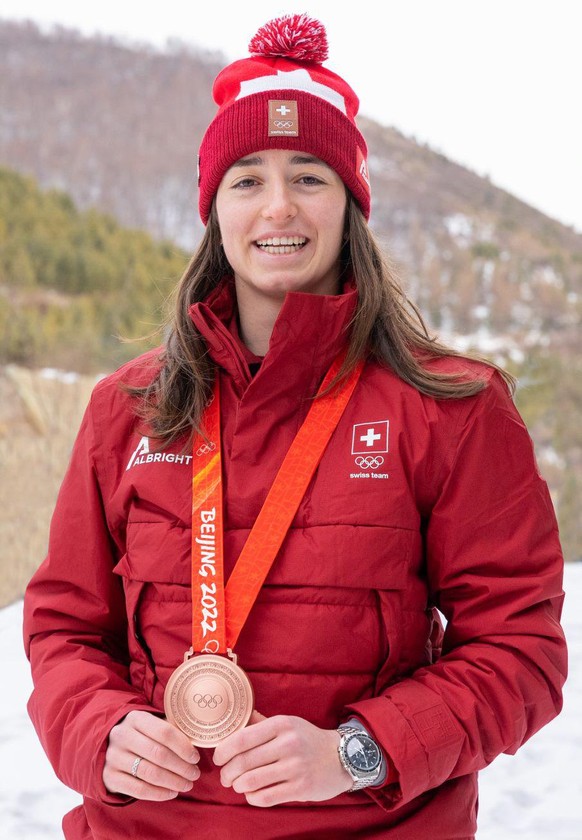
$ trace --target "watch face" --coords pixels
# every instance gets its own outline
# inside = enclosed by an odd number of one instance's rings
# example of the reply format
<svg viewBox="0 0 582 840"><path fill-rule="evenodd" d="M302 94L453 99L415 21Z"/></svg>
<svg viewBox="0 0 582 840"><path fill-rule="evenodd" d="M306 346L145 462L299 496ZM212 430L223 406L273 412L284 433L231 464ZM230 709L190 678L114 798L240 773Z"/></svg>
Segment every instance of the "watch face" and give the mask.
<svg viewBox="0 0 582 840"><path fill-rule="evenodd" d="M368 736L364 734L353 734L346 743L345 750L346 754L351 765L357 770L367 772L372 771L378 767L381 760L381 755L378 747L374 741Z"/></svg>

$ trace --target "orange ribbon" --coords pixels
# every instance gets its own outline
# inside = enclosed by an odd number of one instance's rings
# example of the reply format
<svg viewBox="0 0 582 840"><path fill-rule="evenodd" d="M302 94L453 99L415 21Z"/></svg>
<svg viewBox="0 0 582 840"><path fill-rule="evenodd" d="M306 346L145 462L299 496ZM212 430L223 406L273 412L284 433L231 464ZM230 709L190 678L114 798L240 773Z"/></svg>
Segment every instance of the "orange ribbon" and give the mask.
<svg viewBox="0 0 582 840"><path fill-rule="evenodd" d="M291 445L284 459L226 585L224 581L223 514L220 422L220 385L218 373L215 380L212 399L204 414L202 426L206 435L197 434L194 442L192 520L192 646L194 652L225 654L233 648L286 535L317 466L359 379L364 365L362 360L330 393L324 393L340 369L345 355L343 350L328 371L303 423Z"/></svg>

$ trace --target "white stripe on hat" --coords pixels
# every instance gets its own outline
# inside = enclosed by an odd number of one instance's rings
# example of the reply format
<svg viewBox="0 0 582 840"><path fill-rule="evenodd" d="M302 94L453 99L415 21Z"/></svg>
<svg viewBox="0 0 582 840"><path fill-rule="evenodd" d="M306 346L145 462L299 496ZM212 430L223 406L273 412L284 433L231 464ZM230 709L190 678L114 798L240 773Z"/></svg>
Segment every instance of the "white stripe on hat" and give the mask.
<svg viewBox="0 0 582 840"><path fill-rule="evenodd" d="M278 71L276 75L266 75L247 80L241 82L240 91L236 98L237 100L256 93L285 89L300 90L314 95L327 101L343 112L347 117L347 112L344 97L335 90L312 79L307 70L302 68L290 72Z"/></svg>

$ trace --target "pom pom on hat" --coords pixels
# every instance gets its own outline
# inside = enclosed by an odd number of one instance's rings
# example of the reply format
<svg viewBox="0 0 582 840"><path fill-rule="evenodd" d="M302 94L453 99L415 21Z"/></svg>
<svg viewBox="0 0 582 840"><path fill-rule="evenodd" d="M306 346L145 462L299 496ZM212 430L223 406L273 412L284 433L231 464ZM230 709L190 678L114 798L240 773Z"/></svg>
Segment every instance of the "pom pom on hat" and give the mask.
<svg viewBox="0 0 582 840"><path fill-rule="evenodd" d="M254 56L264 56L271 57L280 56L303 61L321 64L328 58L328 43L325 27L318 21L303 14L299 15L295 14L274 19L260 28L249 44L249 52Z"/></svg>
<svg viewBox="0 0 582 840"><path fill-rule="evenodd" d="M337 172L358 203L367 219L370 213L370 185L366 159L368 147L356 124L359 101L354 91L342 77L322 66L329 54L325 28L320 22L304 14L294 14L271 20L259 29L249 44L250 58L238 60L224 68L216 77L213 88L214 100L219 107L202 140L198 159L199 175L199 211L204 224L208 221L213 199L225 173L238 159L268 149L287 149L314 155Z"/></svg>

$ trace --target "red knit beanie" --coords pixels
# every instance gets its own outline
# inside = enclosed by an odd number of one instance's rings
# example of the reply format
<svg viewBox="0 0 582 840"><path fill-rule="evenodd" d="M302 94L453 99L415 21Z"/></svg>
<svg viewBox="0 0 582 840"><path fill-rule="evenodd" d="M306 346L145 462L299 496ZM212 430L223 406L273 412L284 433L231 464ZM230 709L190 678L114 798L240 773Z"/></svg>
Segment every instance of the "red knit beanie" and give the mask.
<svg viewBox="0 0 582 840"><path fill-rule="evenodd" d="M222 70L214 81L213 98L220 108L203 137L199 154L199 211L205 225L208 219L213 198L227 169L241 157L267 149L293 149L314 155L335 170L358 202L366 218L370 215L370 192L366 143L355 122L360 100L342 78L322 66L328 55L327 37L323 24L304 15L288 15L269 22L259 30L249 44L250 58L236 61Z"/></svg>

